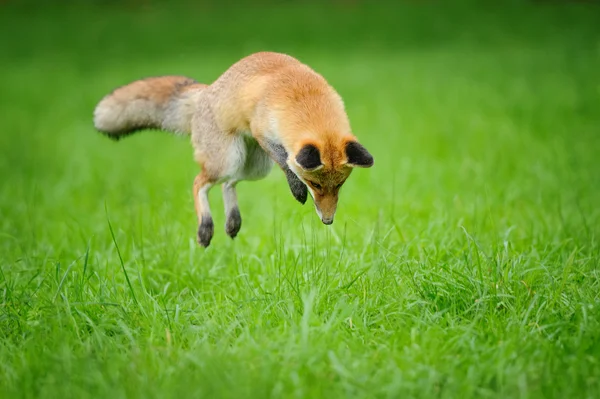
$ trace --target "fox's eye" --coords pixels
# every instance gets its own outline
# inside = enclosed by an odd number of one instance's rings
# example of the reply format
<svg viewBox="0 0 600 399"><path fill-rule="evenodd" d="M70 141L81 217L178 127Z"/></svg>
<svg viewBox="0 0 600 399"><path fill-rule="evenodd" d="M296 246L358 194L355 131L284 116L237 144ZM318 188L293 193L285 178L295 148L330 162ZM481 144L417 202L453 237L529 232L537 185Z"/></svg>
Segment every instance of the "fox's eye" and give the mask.
<svg viewBox="0 0 600 399"><path fill-rule="evenodd" d="M313 182L309 182L315 189L319 190L321 189L321 185L317 183Z"/></svg>

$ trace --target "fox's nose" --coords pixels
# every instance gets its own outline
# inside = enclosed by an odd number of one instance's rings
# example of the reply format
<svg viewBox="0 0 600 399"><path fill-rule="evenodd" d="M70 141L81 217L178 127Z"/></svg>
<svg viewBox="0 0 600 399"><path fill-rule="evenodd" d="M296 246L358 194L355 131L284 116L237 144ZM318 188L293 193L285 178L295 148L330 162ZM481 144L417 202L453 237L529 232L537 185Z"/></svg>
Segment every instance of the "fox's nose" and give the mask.
<svg viewBox="0 0 600 399"><path fill-rule="evenodd" d="M327 218L323 217L322 220L323 223L327 225L331 225L333 222L333 217Z"/></svg>

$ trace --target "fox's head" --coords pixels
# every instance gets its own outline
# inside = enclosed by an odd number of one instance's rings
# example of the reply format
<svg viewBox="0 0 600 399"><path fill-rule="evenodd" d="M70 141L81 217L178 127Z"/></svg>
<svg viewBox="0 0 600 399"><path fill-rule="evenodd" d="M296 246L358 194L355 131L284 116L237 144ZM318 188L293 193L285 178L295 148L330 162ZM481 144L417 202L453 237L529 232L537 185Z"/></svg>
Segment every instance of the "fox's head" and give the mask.
<svg viewBox="0 0 600 399"><path fill-rule="evenodd" d="M374 162L372 155L362 145L353 138L343 141L339 144L311 142L302 143L293 158L291 167L299 178L306 184L315 204L316 211L323 223L328 225L333 223L338 201L338 195L340 189L355 167L370 168Z"/></svg>

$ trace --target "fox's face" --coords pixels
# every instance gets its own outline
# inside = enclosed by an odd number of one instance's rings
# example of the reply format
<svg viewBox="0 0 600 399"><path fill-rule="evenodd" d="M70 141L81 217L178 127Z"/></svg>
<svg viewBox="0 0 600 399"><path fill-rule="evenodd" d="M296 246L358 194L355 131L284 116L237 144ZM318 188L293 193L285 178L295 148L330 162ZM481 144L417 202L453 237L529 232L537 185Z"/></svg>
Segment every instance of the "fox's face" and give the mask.
<svg viewBox="0 0 600 399"><path fill-rule="evenodd" d="M294 157L294 171L302 181L306 184L315 204L316 211L323 223L328 225L333 223L338 201L338 197L340 189L350 175L353 168L358 167L367 168L373 166L374 160L370 153L360 144L356 141L348 141L340 145L319 146L316 142L304 144Z"/></svg>

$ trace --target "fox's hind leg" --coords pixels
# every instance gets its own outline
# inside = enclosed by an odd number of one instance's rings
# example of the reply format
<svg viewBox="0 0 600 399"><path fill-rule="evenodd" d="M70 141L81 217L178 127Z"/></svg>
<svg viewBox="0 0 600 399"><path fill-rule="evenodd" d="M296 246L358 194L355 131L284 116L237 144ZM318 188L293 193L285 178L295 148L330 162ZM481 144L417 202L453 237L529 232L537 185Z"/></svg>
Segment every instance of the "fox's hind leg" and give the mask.
<svg viewBox="0 0 600 399"><path fill-rule="evenodd" d="M214 230L214 225L210 209L208 198L208 192L215 182L207 176L204 171L197 175L194 181L193 188L194 201L199 225L197 235L198 243L204 247L208 247L213 236Z"/></svg>
<svg viewBox="0 0 600 399"><path fill-rule="evenodd" d="M236 188L235 187L237 181L231 181L223 184L222 188L226 219L225 227L227 235L234 239L241 228L241 216L238 205Z"/></svg>
<svg viewBox="0 0 600 399"><path fill-rule="evenodd" d="M247 176L246 165L249 160L249 152L244 135L240 132L223 129L215 119L212 109L206 106L199 106L192 120L192 135L191 140L194 151L194 159L202 167L202 172L197 178L194 188L196 198L196 208L200 225L198 232L198 242L205 247L209 245L214 231L213 221L209 210L207 194L209 189L215 184L222 184L223 195L226 219L225 228L227 234L232 238L236 237L241 227L241 218L237 200L236 185L239 180L248 180L251 176ZM198 104L202 103L203 98L201 97ZM209 101L210 98L204 100Z"/></svg>

